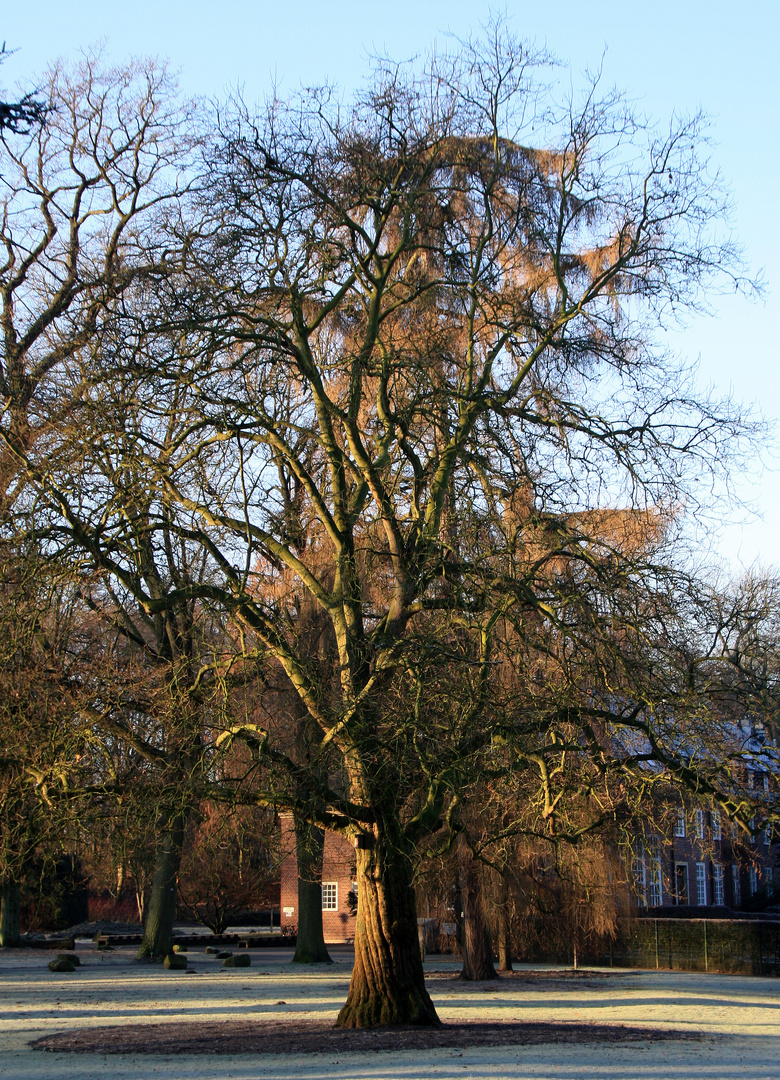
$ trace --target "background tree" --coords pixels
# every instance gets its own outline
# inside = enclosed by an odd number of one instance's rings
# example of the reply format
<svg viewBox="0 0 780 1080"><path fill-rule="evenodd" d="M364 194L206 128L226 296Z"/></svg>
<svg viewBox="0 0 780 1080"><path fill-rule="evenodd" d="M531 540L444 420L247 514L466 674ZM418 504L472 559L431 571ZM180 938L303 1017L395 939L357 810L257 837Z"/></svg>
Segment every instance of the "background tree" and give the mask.
<svg viewBox="0 0 780 1080"><path fill-rule="evenodd" d="M240 809L231 813L223 805L207 804L200 811L197 822L191 822L190 833L183 857L179 885L179 907L188 916L206 925L217 935L222 934L236 916L269 904L269 890L279 859L272 856L279 841L272 815L256 810Z"/></svg>
<svg viewBox="0 0 780 1080"><path fill-rule="evenodd" d="M163 501L161 505L155 470L134 448L145 439L157 444L156 454L164 454L179 425L188 421L174 403L155 400L146 413L137 382L94 384L102 350L111 349L110 335L104 332L98 348L82 348L68 374L80 384L79 425L67 414L50 424L48 449L56 445L56 455L45 465L45 476L32 468L27 475L38 493L34 519L52 557L66 559L79 581L80 598L102 630L107 645L91 676L93 737L90 760L93 784L106 797L149 803L155 809L157 848L140 954L161 957L171 950L179 867L189 813L200 803L205 772L218 776L214 742L223 729L226 688L223 681L226 641L229 667L234 658L234 643L204 601L208 591L209 564L171 525ZM117 744L132 754L116 754Z"/></svg>
<svg viewBox="0 0 780 1080"><path fill-rule="evenodd" d="M323 688L333 683L337 659L331 624L312 600L298 585L279 560L269 562L267 553L257 567L253 587L265 601L277 596L285 608L297 654L306 660L311 669L319 671L319 683ZM307 964L332 962L324 940L321 888L325 832L303 809L312 796L304 782L298 792L301 804L292 816L295 839L295 855L298 874L296 946L293 962ZM332 756L322 752L322 733L300 701L279 664L266 665L263 690L259 700L265 725L286 733L286 750L292 760L313 771L320 783L328 783L328 770L334 766ZM328 553L312 526L315 521L303 488L281 458L276 463L281 501L279 509L280 525L296 552L309 560L322 558L321 573L329 574ZM301 432L298 440L305 455L306 434ZM281 396L277 404L280 410L285 406Z"/></svg>
<svg viewBox="0 0 780 1080"><path fill-rule="evenodd" d="M85 864L89 872L90 892L98 894L91 904L92 918L143 923L155 864L155 838L157 819L144 776L145 764L132 748L101 732L96 740L100 745L101 754L110 754L113 760L110 770L98 765L98 775L112 776L115 782L103 793L93 793L84 826L88 831L88 839L85 845Z"/></svg>
<svg viewBox="0 0 780 1080"><path fill-rule="evenodd" d="M190 181L186 155L193 142L190 111L181 104L169 75L151 64L106 70L95 56L86 56L72 72L58 66L49 71L41 89L49 122L22 139L2 142L0 168L4 177L0 237L4 257L0 269L0 393L3 399L1 475L4 519L9 534L36 530L38 523L26 518L37 497L28 485L47 486L31 454L40 437L58 435L60 471L69 478L61 492L46 490L49 503L68 527L72 526L87 562L78 569L91 584L101 569L88 533L79 534L79 510L87 517L97 504L87 487L113 477L131 505L139 493L131 472L116 472L109 447L96 448L98 462L80 459L79 425L93 380L89 365L90 348L103 333L110 341L110 314L123 295L142 279L159 278L166 261L158 217ZM122 580L114 613L118 630L144 650L148 625L133 624L141 608L122 609L128 593ZM156 648L175 647L176 633L161 641L176 620L158 620ZM111 581L92 606L112 616ZM149 554L148 532L134 553L144 567ZM66 503L78 473L82 485L69 514ZM164 872L158 888L171 893L168 877ZM168 815L175 833L180 835L176 815ZM117 724L133 740L132 725ZM158 923L153 902L151 926ZM50 552L57 540L49 534ZM87 522L99 533L99 522ZM163 947L155 938L152 949Z"/></svg>
<svg viewBox="0 0 780 1080"><path fill-rule="evenodd" d="M458 859L458 879L463 919L463 964L460 977L468 981L495 979L497 975L493 963L493 948L487 920L483 876L480 865L462 841Z"/></svg>
<svg viewBox="0 0 780 1080"><path fill-rule="evenodd" d="M166 262L161 232L148 228L166 205L175 202L191 177L186 168L186 152L192 144L190 117L167 73L151 64L105 70L96 56L86 56L71 72L58 65L48 70L40 90L48 123L34 126L26 137L0 143L0 171L4 179L0 207L0 395L3 401L0 473L5 504L18 496L19 464L40 433L77 407L79 388L65 373L68 361L104 327L112 304L140 277L159 276Z"/></svg>
<svg viewBox="0 0 780 1080"><path fill-rule="evenodd" d="M80 784L78 764L86 750L88 735L81 718L81 690L85 669L89 667L89 640L84 628L84 611L70 582L44 560L35 545L21 551L0 546L0 944L7 946L19 943L20 890L26 883L30 896L35 894L35 868L46 873L61 855L73 856L75 816L69 793Z"/></svg>

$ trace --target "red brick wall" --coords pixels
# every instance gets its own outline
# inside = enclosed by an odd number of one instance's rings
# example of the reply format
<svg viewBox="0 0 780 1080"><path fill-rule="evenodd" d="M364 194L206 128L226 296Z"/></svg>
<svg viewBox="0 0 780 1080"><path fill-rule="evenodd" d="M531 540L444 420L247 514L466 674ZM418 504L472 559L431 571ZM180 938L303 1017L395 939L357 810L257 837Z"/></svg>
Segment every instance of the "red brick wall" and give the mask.
<svg viewBox="0 0 780 1080"><path fill-rule="evenodd" d="M323 860L323 882L335 882L337 886L337 911L323 911L323 930L326 943L335 943L350 941L354 938L355 919L350 913L347 898L354 879L354 851L348 839L336 833L326 832ZM293 822L291 817L283 817L281 821L281 836L283 860L281 867L281 928L298 925L297 868Z"/></svg>

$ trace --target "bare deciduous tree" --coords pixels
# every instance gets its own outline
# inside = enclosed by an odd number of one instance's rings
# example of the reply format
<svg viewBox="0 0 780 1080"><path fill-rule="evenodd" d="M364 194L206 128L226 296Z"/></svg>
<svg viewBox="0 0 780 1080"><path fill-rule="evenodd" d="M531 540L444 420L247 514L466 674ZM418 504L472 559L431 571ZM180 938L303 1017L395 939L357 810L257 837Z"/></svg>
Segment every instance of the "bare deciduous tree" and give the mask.
<svg viewBox="0 0 780 1080"><path fill-rule="evenodd" d="M492 41L434 61L421 76L382 64L368 90L347 113L326 92L270 103L262 116L235 108L207 160L214 184L189 237L192 273L179 296L182 331L198 323L205 345L186 377L197 390L198 431L167 461L164 481L173 504L196 519L211 553L217 532L225 537L218 556L234 613L282 668L329 749L342 757L340 783L311 782L320 804L306 811L318 824L343 830L355 843L359 892L355 969L340 1024L436 1023L418 954L411 865L418 843L440 830L500 739L516 746L513 765L538 772L541 822L551 829L563 810L554 786L584 738L595 777L605 756L623 776L640 773L653 754L676 783L694 783L673 737L643 700L631 701L632 607L650 602L651 561L626 551L604 522L663 513L680 495L688 471L717 466L724 439L741 439L746 429L732 411L691 397L685 375L653 346L652 327L660 319L701 302L702 288L716 279L739 283L735 251L717 227L727 202L700 157L702 123L693 118L660 135L643 127L616 96L590 88L581 102L540 104L537 59L512 42ZM506 619L534 630L568 679L537 694L542 710L498 710L492 691L495 647ZM331 623L338 654L338 676L331 684L296 651L287 608L298 592L308 594ZM428 692L415 696L415 670L437 656L443 681L459 666L468 672L472 693L464 711L440 710ZM305 494L320 549L300 552L285 529L279 460ZM231 455L233 472L197 494L178 463L200 461L218 439ZM584 643L599 679L587 699L573 693L574 649ZM289 594L252 589L250 567L272 567ZM257 768L278 767L301 780L301 763L275 755L270 737ZM596 696L620 670L620 695Z"/></svg>
<svg viewBox="0 0 780 1080"><path fill-rule="evenodd" d="M103 330L111 307L140 277L155 277L164 271L165 252L161 233L149 227L192 177L186 168L186 153L192 142L188 112L181 105L169 75L152 64L106 69L97 57L87 56L72 72L56 66L48 71L41 89L49 122L34 127L26 137L0 144L0 169L4 180L0 204L0 397L3 403L0 478L4 503L15 498L20 477L19 463L40 433L78 407L80 388L67 364Z"/></svg>

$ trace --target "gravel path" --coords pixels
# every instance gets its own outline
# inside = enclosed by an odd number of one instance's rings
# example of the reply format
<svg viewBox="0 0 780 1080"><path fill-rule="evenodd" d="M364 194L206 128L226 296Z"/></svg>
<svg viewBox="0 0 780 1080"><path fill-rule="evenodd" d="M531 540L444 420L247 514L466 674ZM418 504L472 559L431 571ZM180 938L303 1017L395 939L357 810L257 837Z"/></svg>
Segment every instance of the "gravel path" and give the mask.
<svg viewBox="0 0 780 1080"><path fill-rule="evenodd" d="M435 958L427 963L430 990L444 1024L529 1024L542 1038L518 1045L462 1045L425 1049L410 1046L399 1033L394 1050L352 1051L324 1037L318 1053L297 1053L293 1037L285 1053L239 1053L242 1026L256 1037L266 1023L278 1033L332 1023L346 994L352 956L342 949L332 967L314 974L290 968L287 951L253 951L250 969L223 970L218 961L202 952L189 952L191 974L134 963L132 949L119 949L101 957L87 944L78 946L83 965L70 975L48 972L49 954L32 950L0 950L0 1076L14 1080L104 1080L108 1076L122 1080L261 1080L452 1080L456 1077L561 1080L779 1080L780 980L661 972L523 970L495 984L463 984L453 979L458 967ZM161 1054L140 1051L136 1027L147 1024L150 1042L163 1024L195 1024L219 1033L227 1020L236 1036L236 1052L222 1044L219 1052ZM126 1053L54 1053L31 1049L30 1042L46 1036L102 1027L118 1029L137 1041ZM546 1041L560 1024L566 1031L566 1040ZM622 1041L616 1024L632 1028L631 1040ZM611 1026L602 1038L593 1038L601 1024ZM688 1038L669 1037L676 1030ZM654 1030L667 1036L656 1041Z"/></svg>

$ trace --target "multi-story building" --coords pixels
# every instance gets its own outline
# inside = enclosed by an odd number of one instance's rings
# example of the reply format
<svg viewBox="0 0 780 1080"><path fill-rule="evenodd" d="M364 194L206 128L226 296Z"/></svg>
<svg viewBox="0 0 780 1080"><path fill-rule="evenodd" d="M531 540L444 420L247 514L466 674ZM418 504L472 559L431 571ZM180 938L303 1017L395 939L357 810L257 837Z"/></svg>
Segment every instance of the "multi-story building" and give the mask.
<svg viewBox="0 0 780 1080"><path fill-rule="evenodd" d="M734 783L759 811L749 822L749 830L726 818L716 809L696 806L695 802L681 802L671 818L672 827L664 834L656 831L634 846L633 879L639 905L646 909L676 907L701 908L715 907L736 911L772 904L776 885L780 891L780 836L770 823L779 786L777 747L767 745L764 730L745 720L741 726L745 763Z"/></svg>
<svg viewBox="0 0 780 1080"><path fill-rule="evenodd" d="M655 835L637 843L634 852L633 875L637 897L642 907L653 908L676 906L691 907L716 907L737 910L756 905L760 900L771 902L778 879L776 869L780 864L780 846L770 827L754 827L755 832L747 836L734 823L724 820L718 811L695 808L680 808L670 837Z"/></svg>

